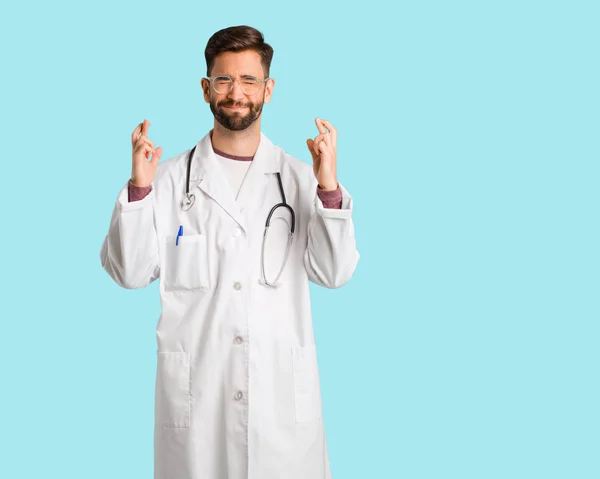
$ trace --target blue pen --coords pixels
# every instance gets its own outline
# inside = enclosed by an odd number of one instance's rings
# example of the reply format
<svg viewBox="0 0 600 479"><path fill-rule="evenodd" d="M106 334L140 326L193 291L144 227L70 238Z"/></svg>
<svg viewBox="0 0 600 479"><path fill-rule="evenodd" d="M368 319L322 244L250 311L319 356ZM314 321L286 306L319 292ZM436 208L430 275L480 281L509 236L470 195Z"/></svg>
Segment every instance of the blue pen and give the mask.
<svg viewBox="0 0 600 479"><path fill-rule="evenodd" d="M183 227L184 226L180 225L178 233L176 239L176 246L178 246L178 243L179 237L183 235Z"/></svg>

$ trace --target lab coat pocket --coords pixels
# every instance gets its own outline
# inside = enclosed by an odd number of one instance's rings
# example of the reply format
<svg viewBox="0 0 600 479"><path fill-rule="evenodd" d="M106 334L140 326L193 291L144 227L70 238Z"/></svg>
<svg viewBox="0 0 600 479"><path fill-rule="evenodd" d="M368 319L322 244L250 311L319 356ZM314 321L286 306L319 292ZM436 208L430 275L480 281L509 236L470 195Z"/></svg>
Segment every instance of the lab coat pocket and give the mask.
<svg viewBox="0 0 600 479"><path fill-rule="evenodd" d="M164 285L164 289L168 291L187 290L208 290L209 285L208 278L208 257L206 236L201 234L179 236L178 243L176 244L177 236L169 236L164 238L163 245L164 256L163 263L163 269L161 272L161 280Z"/></svg>
<svg viewBox="0 0 600 479"><path fill-rule="evenodd" d="M156 394L156 421L164 427L183 428L190 428L191 401L190 392L190 364L186 352L158 352L157 363Z"/></svg>
<svg viewBox="0 0 600 479"><path fill-rule="evenodd" d="M315 420L320 417L320 393L318 367L315 344L307 346L298 346L292 347L293 376L294 382L294 394L296 418L297 423L305 422Z"/></svg>

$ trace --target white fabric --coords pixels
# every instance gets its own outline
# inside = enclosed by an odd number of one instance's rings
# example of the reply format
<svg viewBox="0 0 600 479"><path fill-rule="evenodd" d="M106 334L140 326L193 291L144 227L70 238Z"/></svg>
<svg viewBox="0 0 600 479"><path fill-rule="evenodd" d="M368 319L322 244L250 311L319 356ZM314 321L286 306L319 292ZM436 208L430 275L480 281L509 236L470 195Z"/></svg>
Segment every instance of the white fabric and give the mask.
<svg viewBox="0 0 600 479"><path fill-rule="evenodd" d="M291 156L272 144L262 132L259 146L235 202L221 164L215 157L208 134L198 142L192 163L190 192L196 195L194 207L182 212L188 151L159 163L152 190L142 201L128 202L127 183L117 196L108 231L100 250L101 265L115 282L125 288L143 288L158 278L162 311L156 327L157 355L154 443L154 479L331 479L331 472L322 415L321 390L310 303L309 281L328 288L339 288L352 277L359 257L355 242L351 197L342 184L342 209L326 209L319 200L312 166ZM280 172L288 203L294 208L297 222L296 235L279 288L273 289L259 284L261 247L266 217L272 206L281 200L275 172ZM278 270L287 239L287 226L284 221L274 221L268 236L266 265L269 278ZM184 232L176 245L176 236L181 224Z"/></svg>
<svg viewBox="0 0 600 479"><path fill-rule="evenodd" d="M252 161L237 160L229 158L216 154L215 155L223 168L232 192L236 199L245 176L252 162Z"/></svg>

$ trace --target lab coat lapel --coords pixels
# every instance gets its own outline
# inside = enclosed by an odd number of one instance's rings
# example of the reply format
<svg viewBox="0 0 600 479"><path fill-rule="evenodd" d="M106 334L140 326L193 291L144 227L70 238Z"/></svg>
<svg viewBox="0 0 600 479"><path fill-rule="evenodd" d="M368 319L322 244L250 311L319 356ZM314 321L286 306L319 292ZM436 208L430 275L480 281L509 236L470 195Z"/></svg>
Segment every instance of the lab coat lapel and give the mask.
<svg viewBox="0 0 600 479"><path fill-rule="evenodd" d="M245 220L240 207L233 196L224 171L217 159L213 151L211 139L209 131L198 143L192 159L192 167L190 175L190 191L197 187L209 196L225 210L239 225L242 229L247 230Z"/></svg>
<svg viewBox="0 0 600 479"><path fill-rule="evenodd" d="M243 210L246 217L255 222L255 214L259 212L264 202L267 184L269 180L269 175L274 173L280 171L279 163L276 150L268 138L261 131L261 139L251 165L242 184L238 195L237 202ZM265 214L265 220L268 213L268 210Z"/></svg>

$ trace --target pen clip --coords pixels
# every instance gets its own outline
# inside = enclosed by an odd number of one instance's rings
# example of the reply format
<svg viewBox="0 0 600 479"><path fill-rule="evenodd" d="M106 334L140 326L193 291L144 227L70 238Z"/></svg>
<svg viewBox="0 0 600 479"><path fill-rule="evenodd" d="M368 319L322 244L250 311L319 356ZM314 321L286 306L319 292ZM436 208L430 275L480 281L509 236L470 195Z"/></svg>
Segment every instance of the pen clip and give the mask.
<svg viewBox="0 0 600 479"><path fill-rule="evenodd" d="M178 243L179 237L183 235L183 227L184 226L180 225L178 233L176 239L176 246L178 246Z"/></svg>

